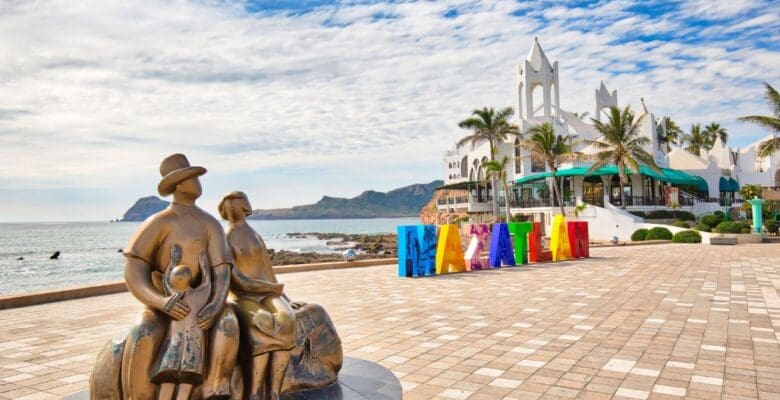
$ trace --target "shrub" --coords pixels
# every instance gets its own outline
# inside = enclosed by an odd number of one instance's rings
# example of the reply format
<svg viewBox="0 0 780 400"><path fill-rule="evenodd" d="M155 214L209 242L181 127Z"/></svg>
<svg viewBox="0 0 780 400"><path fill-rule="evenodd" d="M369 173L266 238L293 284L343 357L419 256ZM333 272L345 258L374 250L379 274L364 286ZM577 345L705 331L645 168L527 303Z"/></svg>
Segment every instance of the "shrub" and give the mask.
<svg viewBox="0 0 780 400"><path fill-rule="evenodd" d="M721 211L716 211L712 214L718 216L722 218L726 217L725 216L725 214Z"/></svg>
<svg viewBox="0 0 780 400"><path fill-rule="evenodd" d="M707 214L709 215L705 215L700 218L700 223L705 224L712 228L713 227L715 227L722 222L723 222L723 217L718 215L712 214Z"/></svg>
<svg viewBox="0 0 780 400"><path fill-rule="evenodd" d="M646 218L651 219L662 219L671 218L671 212L667 210L655 210L648 212Z"/></svg>
<svg viewBox="0 0 780 400"><path fill-rule="evenodd" d="M646 236L645 240L671 240L673 236L671 232L667 228L661 227L656 227L649 230Z"/></svg>
<svg viewBox="0 0 780 400"><path fill-rule="evenodd" d="M695 226L695 228L696 230L706 232L711 232L711 228L709 225L701 223L700 223Z"/></svg>
<svg viewBox="0 0 780 400"><path fill-rule="evenodd" d="M684 228L689 228L689 227L688 223L684 221L678 220L679 221L674 221L672 224L672 226Z"/></svg>
<svg viewBox="0 0 780 400"><path fill-rule="evenodd" d="M529 217L528 215L519 214L516 214L512 215L512 222L524 222L528 221Z"/></svg>
<svg viewBox="0 0 780 400"><path fill-rule="evenodd" d="M724 221L717 225L714 231L718 233L728 233L732 234L743 233L750 233L751 229L750 225L748 223L741 221ZM746 230L748 232L742 232Z"/></svg>
<svg viewBox="0 0 780 400"><path fill-rule="evenodd" d="M766 228L767 232L773 234L777 234L780 227L780 224L775 220L768 220L764 222L764 227Z"/></svg>
<svg viewBox="0 0 780 400"><path fill-rule="evenodd" d="M672 243L701 243L702 239L700 234L698 232L691 230L688 230L675 233L672 239Z"/></svg>
<svg viewBox="0 0 780 400"><path fill-rule="evenodd" d="M691 212L685 211L676 211L672 213L673 217L683 220L688 221L694 221L696 220L695 216Z"/></svg>
<svg viewBox="0 0 780 400"><path fill-rule="evenodd" d="M643 211L628 211L632 214L639 217L644 218L646 217L646 213Z"/></svg>
<svg viewBox="0 0 780 400"><path fill-rule="evenodd" d="M641 241L646 240L646 237L648 233L648 229L640 228L635 231L631 236L631 240L634 241Z"/></svg>

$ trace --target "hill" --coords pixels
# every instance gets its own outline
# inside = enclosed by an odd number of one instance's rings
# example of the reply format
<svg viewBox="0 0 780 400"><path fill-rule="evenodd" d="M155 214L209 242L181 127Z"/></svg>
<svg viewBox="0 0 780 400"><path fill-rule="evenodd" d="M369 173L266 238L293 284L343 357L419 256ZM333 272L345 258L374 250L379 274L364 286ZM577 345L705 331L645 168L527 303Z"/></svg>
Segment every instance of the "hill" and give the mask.
<svg viewBox="0 0 780 400"><path fill-rule="evenodd" d="M168 207L169 202L161 199L155 196L148 196L150 197L139 198L136 202L124 215L120 222L130 222L143 221L150 216Z"/></svg>
<svg viewBox="0 0 780 400"><path fill-rule="evenodd" d="M406 217L419 216L421 209L429 202L433 195L436 187L443 185L443 181L437 180L426 184L416 184L396 189L386 193L368 190L353 198L342 198L326 196L314 204L295 206L291 208L273 209L259 209L254 211L249 219L321 219L354 218Z"/></svg>

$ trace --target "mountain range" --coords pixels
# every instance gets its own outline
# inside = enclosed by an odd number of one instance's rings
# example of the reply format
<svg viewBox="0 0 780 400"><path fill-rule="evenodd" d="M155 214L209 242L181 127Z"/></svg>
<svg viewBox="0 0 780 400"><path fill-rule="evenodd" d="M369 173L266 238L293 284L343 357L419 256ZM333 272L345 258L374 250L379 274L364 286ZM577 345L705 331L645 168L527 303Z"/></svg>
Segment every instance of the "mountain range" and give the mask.
<svg viewBox="0 0 780 400"><path fill-rule="evenodd" d="M286 208L254 210L249 219L335 219L358 218L405 217L418 217L422 208L430 201L434 194L435 188L443 185L443 181L436 180L426 184L415 184L392 190L386 193L368 190L353 198L343 198L324 196L317 203ZM170 203L155 196L150 196L139 199L124 215L121 222L136 221L142 221L167 207Z"/></svg>
<svg viewBox="0 0 780 400"><path fill-rule="evenodd" d="M392 190L386 193L368 190L353 198L343 198L324 196L320 200L313 204L276 209L258 209L253 211L249 219L319 219L396 217L419 216L421 210L432 198L435 188L443 185L443 181L436 180L426 184L415 184Z"/></svg>

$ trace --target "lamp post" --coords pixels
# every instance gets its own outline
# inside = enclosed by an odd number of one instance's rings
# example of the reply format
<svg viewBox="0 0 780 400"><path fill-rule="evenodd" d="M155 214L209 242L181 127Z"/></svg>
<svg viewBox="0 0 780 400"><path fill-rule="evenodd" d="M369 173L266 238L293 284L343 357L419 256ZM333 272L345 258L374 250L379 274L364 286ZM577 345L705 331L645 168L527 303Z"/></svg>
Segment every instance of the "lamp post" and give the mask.
<svg viewBox="0 0 780 400"><path fill-rule="evenodd" d="M762 221L762 206L765 200L758 198L753 198L755 199L746 200L751 204L752 208L753 222L753 227L754 233L761 233Z"/></svg>

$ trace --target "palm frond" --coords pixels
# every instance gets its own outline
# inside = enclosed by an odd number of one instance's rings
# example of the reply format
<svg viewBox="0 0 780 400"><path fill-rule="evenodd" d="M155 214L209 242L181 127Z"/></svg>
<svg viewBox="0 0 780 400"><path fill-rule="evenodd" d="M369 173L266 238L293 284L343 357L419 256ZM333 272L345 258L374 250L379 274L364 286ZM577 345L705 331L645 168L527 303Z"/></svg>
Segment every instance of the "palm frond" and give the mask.
<svg viewBox="0 0 780 400"><path fill-rule="evenodd" d="M771 117L769 116L752 115L738 118L739 121L745 122L749 122L757 124L769 129L771 131L778 133L780 133L780 118Z"/></svg>

